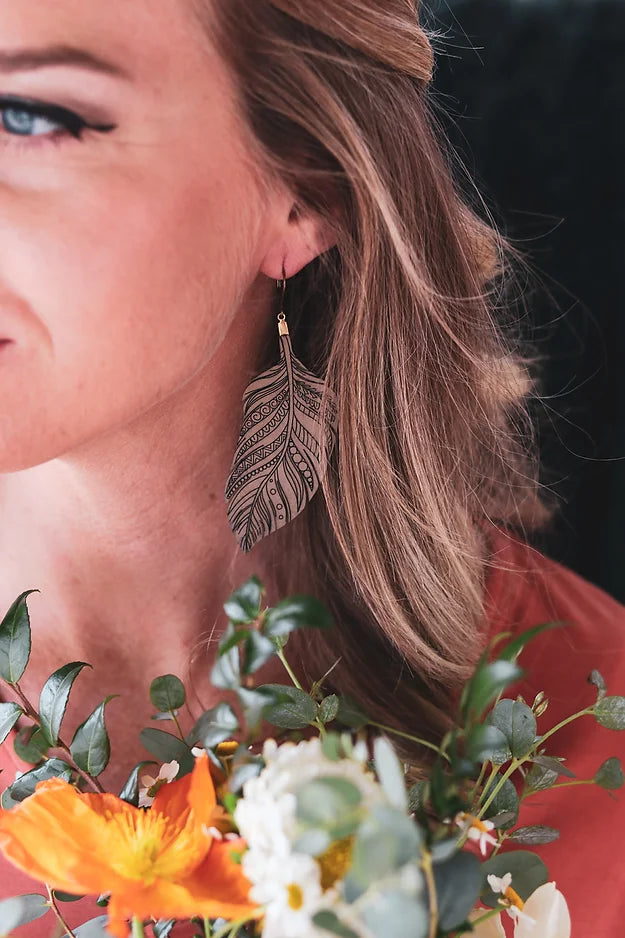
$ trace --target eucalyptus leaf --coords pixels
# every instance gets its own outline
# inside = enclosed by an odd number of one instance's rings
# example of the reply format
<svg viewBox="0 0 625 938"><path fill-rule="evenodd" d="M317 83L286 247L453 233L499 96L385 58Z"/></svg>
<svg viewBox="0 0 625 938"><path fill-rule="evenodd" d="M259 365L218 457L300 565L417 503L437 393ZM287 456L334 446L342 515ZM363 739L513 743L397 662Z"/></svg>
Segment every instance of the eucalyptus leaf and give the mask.
<svg viewBox="0 0 625 938"><path fill-rule="evenodd" d="M424 900L420 898L410 896L398 890L386 890L373 893L371 898L362 905L361 910L362 918L370 933L388 938L427 938L429 930L429 917Z"/></svg>
<svg viewBox="0 0 625 938"><path fill-rule="evenodd" d="M491 704L500 693L522 676L523 672L514 662L505 660L497 660L491 663L482 665L477 670L467 686L465 710L478 718L490 703Z"/></svg>
<svg viewBox="0 0 625 938"><path fill-rule="evenodd" d="M108 918L107 914L92 919L77 928L73 928L73 932L76 938L111 938L112 933L107 930Z"/></svg>
<svg viewBox="0 0 625 938"><path fill-rule="evenodd" d="M189 745L199 745L206 749L213 748L219 743L232 737L233 733L239 728L239 723L235 712L228 703L221 702L201 715L186 738Z"/></svg>
<svg viewBox="0 0 625 938"><path fill-rule="evenodd" d="M509 835L509 839L514 842L532 846L547 844L556 840L560 837L560 833L557 829L543 825L536 825L518 828Z"/></svg>
<svg viewBox="0 0 625 938"><path fill-rule="evenodd" d="M336 719L344 726L356 730L361 729L369 723L369 718L357 701L347 695L342 695L339 699L339 708Z"/></svg>
<svg viewBox="0 0 625 938"><path fill-rule="evenodd" d="M307 628L330 629L333 625L332 617L326 607L318 600L312 596L298 595L283 600L267 611L263 625L263 633L269 637L284 636L298 629Z"/></svg>
<svg viewBox="0 0 625 938"><path fill-rule="evenodd" d="M11 702L0 703L0 744L2 744L7 738L23 712L22 708L17 703Z"/></svg>
<svg viewBox="0 0 625 938"><path fill-rule="evenodd" d="M21 896L10 898L0 901L0 937L9 936L13 930L36 920L40 918L50 910L46 897L38 894L26 894Z"/></svg>
<svg viewBox="0 0 625 938"><path fill-rule="evenodd" d="M232 622L228 622L220 642L220 649L211 672L210 681L215 687L226 689L236 689L240 684L241 671L239 650L237 645L230 646L230 640L237 634ZM224 642L224 651L220 650Z"/></svg>
<svg viewBox="0 0 625 938"><path fill-rule="evenodd" d="M607 790L616 790L621 788L625 783L625 778L620 760L616 757L611 757L605 760L597 771L593 779L596 784Z"/></svg>
<svg viewBox="0 0 625 938"><path fill-rule="evenodd" d="M531 760L531 762L546 769L556 772L558 776L561 775L573 779L577 777L569 768L564 765L564 758L560 757L552 757L541 754L537 754Z"/></svg>
<svg viewBox="0 0 625 938"><path fill-rule="evenodd" d="M159 762L166 763L176 760L180 766L180 776L187 774L193 769L195 759L190 748L185 742L170 733L154 728L145 728L140 731L139 737L145 749L157 758Z"/></svg>
<svg viewBox="0 0 625 938"><path fill-rule="evenodd" d="M439 928L444 931L453 931L465 921L479 898L482 881L481 865L477 857L467 852L458 852L445 862L434 865L433 870L438 906Z"/></svg>
<svg viewBox="0 0 625 938"><path fill-rule="evenodd" d="M352 930L341 922L337 915L329 909L325 909L318 912L313 916L312 921L316 926L342 938L358 938L358 935Z"/></svg>
<svg viewBox="0 0 625 938"><path fill-rule="evenodd" d="M31 646L31 632L29 615L26 600L31 593L40 591L32 589L20 594L10 607L0 624L0 676L9 683L17 683L22 677L30 656Z"/></svg>
<svg viewBox="0 0 625 938"><path fill-rule="evenodd" d="M480 724L473 727L467 735L467 754L472 762L480 762L488 761L501 766L510 759L511 753L506 737L503 732L494 725L486 724Z"/></svg>
<svg viewBox="0 0 625 938"><path fill-rule="evenodd" d="M325 757L331 761L338 761L342 755L341 737L336 733L328 732L321 739L321 749Z"/></svg>
<svg viewBox="0 0 625 938"><path fill-rule="evenodd" d="M150 760L145 760L138 763L133 769L128 779L124 785L120 794L120 799L136 807L138 806L139 796L139 788L140 776L146 767L156 765Z"/></svg>
<svg viewBox="0 0 625 938"><path fill-rule="evenodd" d="M53 758L23 774L12 783L7 790L14 801L20 802L34 793L36 785L41 781L56 777L69 781L72 773L71 767L62 760Z"/></svg>
<svg viewBox="0 0 625 938"><path fill-rule="evenodd" d="M598 701L604 698L607 693L607 688L605 680L599 671L594 668L587 679L589 683L595 686L597 690L597 699Z"/></svg>
<svg viewBox="0 0 625 938"><path fill-rule="evenodd" d="M167 674L155 678L151 683L149 691L150 701L157 711L162 712L172 712L184 706L186 699L186 694L183 682L175 674Z"/></svg>
<svg viewBox="0 0 625 938"><path fill-rule="evenodd" d="M66 709L73 683L76 678L83 668L92 666L84 662L71 662L58 669L48 678L41 692L39 702L39 713L41 730L49 746L58 746L60 728Z"/></svg>
<svg viewBox="0 0 625 938"><path fill-rule="evenodd" d="M241 586L233 592L224 605L224 610L230 621L237 624L242 624L253 622L260 614L260 608L264 587L257 576L253 575Z"/></svg>
<svg viewBox="0 0 625 938"><path fill-rule="evenodd" d="M400 810L384 805L378 805L373 807L358 828L352 850L352 864L350 875L354 882L364 889L419 857L422 849L422 834L416 824Z"/></svg>
<svg viewBox="0 0 625 938"><path fill-rule="evenodd" d="M328 831L321 828L310 828L302 833L296 840L293 846L294 853L305 853L314 856L318 856L326 851L332 845L332 838Z"/></svg>
<svg viewBox="0 0 625 938"><path fill-rule="evenodd" d="M621 731L625 729L625 697L619 696L606 696L599 700L595 706L594 713L596 719L599 724L609 729Z"/></svg>
<svg viewBox="0 0 625 938"><path fill-rule="evenodd" d="M261 686L260 690L274 692L277 697L277 702L269 704L263 713L265 720L277 727L287 729L300 729L312 724L316 717L318 706L307 693L297 687L285 685L269 684Z"/></svg>
<svg viewBox="0 0 625 938"><path fill-rule="evenodd" d="M503 785L489 806L485 816L488 820L498 815L509 812L512 816L513 820L500 825L500 829L506 830L513 826L517 823L519 812L519 798L513 782L507 778ZM494 790L501 780L497 775L489 791Z"/></svg>
<svg viewBox="0 0 625 938"><path fill-rule="evenodd" d="M390 742L384 737L377 737L374 742L374 759L376 772L383 789L390 803L395 807L403 811L408 811L408 803L405 774L404 768Z"/></svg>
<svg viewBox="0 0 625 938"><path fill-rule="evenodd" d="M525 780L528 788L532 791L542 791L547 790L553 786L557 781L559 776L559 772L553 769L547 768L537 763L535 763L527 774Z"/></svg>
<svg viewBox="0 0 625 938"><path fill-rule="evenodd" d="M517 759L526 756L533 748L537 730L536 718L528 705L517 700L507 699L501 699L488 716L489 723L498 729L506 739L512 755Z"/></svg>
<svg viewBox="0 0 625 938"><path fill-rule="evenodd" d="M245 641L243 647L243 659L242 670L243 674L248 675L254 673L277 653L277 647L274 641L257 631L252 630Z"/></svg>
<svg viewBox="0 0 625 938"><path fill-rule="evenodd" d="M333 825L340 821L344 816L354 812L361 802L362 796L357 786L347 779L339 776L318 776L298 787L296 794L296 815L299 820L311 825L318 825L322 827Z"/></svg>
<svg viewBox="0 0 625 938"><path fill-rule="evenodd" d="M70 745L70 752L77 766L94 778L102 773L108 764L110 756L110 742L105 724L104 715L105 707L116 695L109 695L77 729Z"/></svg>
<svg viewBox="0 0 625 938"><path fill-rule="evenodd" d="M251 732L257 730L263 718L263 712L268 705L278 701L278 695L273 691L262 688L249 689L243 687L239 687L235 690L242 707L245 719Z"/></svg>
<svg viewBox="0 0 625 938"><path fill-rule="evenodd" d="M521 898L525 902L534 891L549 880L548 870L543 861L534 853L518 850L498 854L482 864L482 889L480 898L485 905L494 908L498 906L499 895L492 892L486 877L491 874L501 878L507 873L512 873L512 887Z"/></svg>
<svg viewBox="0 0 625 938"><path fill-rule="evenodd" d="M324 698L319 705L319 719L325 724L329 723L335 720L339 711L339 698L335 693Z"/></svg>

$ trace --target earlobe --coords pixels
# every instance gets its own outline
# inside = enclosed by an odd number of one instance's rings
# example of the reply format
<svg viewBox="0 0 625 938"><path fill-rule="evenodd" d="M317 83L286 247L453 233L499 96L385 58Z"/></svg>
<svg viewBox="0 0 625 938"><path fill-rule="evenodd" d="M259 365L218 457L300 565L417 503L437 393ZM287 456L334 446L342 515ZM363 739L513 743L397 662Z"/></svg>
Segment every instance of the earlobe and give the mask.
<svg viewBox="0 0 625 938"><path fill-rule="evenodd" d="M280 280L283 275L283 265L287 280L296 274L318 256L336 245L336 235L330 222L316 215L300 213L292 209L286 225L281 235L277 237L264 258L260 268L261 272L273 279Z"/></svg>

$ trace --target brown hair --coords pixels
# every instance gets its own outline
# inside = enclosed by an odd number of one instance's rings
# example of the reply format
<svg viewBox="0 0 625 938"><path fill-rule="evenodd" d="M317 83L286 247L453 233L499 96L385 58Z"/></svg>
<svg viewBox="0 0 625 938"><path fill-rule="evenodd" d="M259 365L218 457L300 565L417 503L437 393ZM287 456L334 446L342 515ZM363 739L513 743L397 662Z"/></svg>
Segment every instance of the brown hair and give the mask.
<svg viewBox="0 0 625 938"><path fill-rule="evenodd" d="M526 399L533 386L529 348L521 355L520 334L506 298L520 254L469 202L477 193L461 192L459 165L442 134L428 90L433 68L432 37L420 26L414 0L212 0L211 29L235 76L242 107L264 168L292 187L298 205L333 222L337 243L288 282L286 310L296 356L325 380L338 399L338 446L331 455L322 489L296 521L270 538L282 591L312 591L330 607L338 627L329 637L308 633L299 639L303 667L316 679L341 655L327 686L356 696L376 720L435 740L448 720L451 696L470 671L482 640L484 575L489 562L485 534L490 523L532 528L551 516L540 490L535 442ZM405 744L405 757L418 759L424 754ZM273 347L263 368L276 361Z"/></svg>

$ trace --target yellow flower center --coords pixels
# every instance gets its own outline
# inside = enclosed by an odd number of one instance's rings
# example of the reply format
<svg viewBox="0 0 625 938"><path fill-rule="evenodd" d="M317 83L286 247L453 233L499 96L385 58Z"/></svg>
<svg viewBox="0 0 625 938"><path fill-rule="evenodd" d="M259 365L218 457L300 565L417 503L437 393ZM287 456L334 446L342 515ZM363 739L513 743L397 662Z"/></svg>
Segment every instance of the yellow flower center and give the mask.
<svg viewBox="0 0 625 938"><path fill-rule="evenodd" d="M504 895L505 897L511 905L522 911L524 907L524 903L520 896L518 895L512 887L509 887L505 890Z"/></svg>
<svg viewBox="0 0 625 938"><path fill-rule="evenodd" d="M298 884L292 883L287 886L288 898L288 904L292 909L297 911L302 908L304 898L302 889Z"/></svg>
<svg viewBox="0 0 625 938"><path fill-rule="evenodd" d="M336 841L327 850L316 859L320 867L321 877L321 886L324 891L332 887L336 882L344 877L350 865L352 853L353 841L353 836Z"/></svg>
<svg viewBox="0 0 625 938"><path fill-rule="evenodd" d="M112 865L116 872L124 878L151 884L157 879L173 880L193 871L205 857L211 843L211 837L198 830L197 826L189 822L190 811L175 821L157 812L149 810L109 815L108 819L115 824L114 845L111 850Z"/></svg>

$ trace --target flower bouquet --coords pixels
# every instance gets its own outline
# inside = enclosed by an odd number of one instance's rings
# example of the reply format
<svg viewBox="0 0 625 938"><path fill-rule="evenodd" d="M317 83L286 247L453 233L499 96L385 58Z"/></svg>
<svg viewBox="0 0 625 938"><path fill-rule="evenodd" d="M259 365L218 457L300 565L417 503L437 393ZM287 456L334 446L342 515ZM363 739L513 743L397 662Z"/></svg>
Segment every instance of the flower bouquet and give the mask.
<svg viewBox="0 0 625 938"><path fill-rule="evenodd" d="M555 828L518 823L526 799L567 784L573 775L563 759L547 751L561 726L588 715L610 730L625 730L625 697L609 695L599 672L590 673L594 701L556 726L539 728L549 704L542 692L531 703L504 694L523 674L517 658L538 633L563 623L545 623L517 637L498 635L482 656L458 700L456 721L438 745L370 720L354 700L331 692L331 671L308 688L302 687L287 657L289 635L296 629L333 627L328 611L312 597L295 596L263 609L264 586L254 576L231 595L224 607L228 620L210 677L215 686L235 693L238 710L225 701L200 715L189 734L182 733L178 716L187 699L184 684L173 674L157 677L149 688L156 721L168 721L172 732L151 726L140 733L142 744L155 759L138 763L119 795L104 791L98 778L109 763L111 746L105 723L106 697L66 743L61 728L72 685L86 664L73 661L49 676L36 707L19 686L30 656L31 633L26 591L15 600L0 625L0 675L14 699L0 703L0 743L22 723L14 742L19 755L34 765L4 789L0 813L0 849L10 862L42 883L42 892L0 901L0 936L43 915L56 915L62 934L82 938L194 935L204 938L445 938L459 935L570 938L571 926L566 900L551 879L543 860L529 849L505 850L547 843L560 835ZM66 923L66 904L83 895L95 896L103 914L73 929ZM625 782L619 759L607 758L588 782L612 791ZM422 745L425 758L421 768L404 764L390 742L395 733ZM273 655L281 660L288 682L258 685L254 676ZM261 731L263 724L275 728L272 737Z"/></svg>

